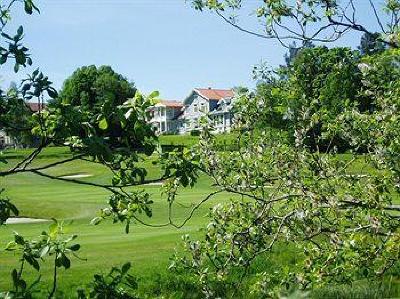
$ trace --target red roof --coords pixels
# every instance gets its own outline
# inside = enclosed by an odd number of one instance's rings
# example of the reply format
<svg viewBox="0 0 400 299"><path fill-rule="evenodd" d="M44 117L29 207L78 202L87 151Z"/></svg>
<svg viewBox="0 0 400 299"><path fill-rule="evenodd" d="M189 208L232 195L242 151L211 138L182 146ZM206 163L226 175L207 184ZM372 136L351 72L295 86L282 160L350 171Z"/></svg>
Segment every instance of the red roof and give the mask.
<svg viewBox="0 0 400 299"><path fill-rule="evenodd" d="M203 97L210 100L219 100L223 98L229 98L234 96L233 90L229 89L216 89L206 88L208 89L202 88L196 88L195 91L201 95Z"/></svg>
<svg viewBox="0 0 400 299"><path fill-rule="evenodd" d="M183 107L183 103L177 101L171 100L160 100L159 103L167 107L176 108L181 108Z"/></svg>
<svg viewBox="0 0 400 299"><path fill-rule="evenodd" d="M28 102L26 103L28 107L29 107L32 112L37 112L43 110L47 107L47 105L43 103L40 103L40 104L36 102L37 103L32 102Z"/></svg>

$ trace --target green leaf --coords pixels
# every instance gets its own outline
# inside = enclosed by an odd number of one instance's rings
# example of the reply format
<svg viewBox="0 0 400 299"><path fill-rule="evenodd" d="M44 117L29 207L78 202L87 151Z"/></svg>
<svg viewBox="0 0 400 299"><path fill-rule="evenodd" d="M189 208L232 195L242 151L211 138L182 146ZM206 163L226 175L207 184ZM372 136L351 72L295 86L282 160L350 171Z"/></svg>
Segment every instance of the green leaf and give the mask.
<svg viewBox="0 0 400 299"><path fill-rule="evenodd" d="M66 269L69 269L70 267L70 259L64 254L62 254L61 258L61 262L62 266Z"/></svg>
<svg viewBox="0 0 400 299"><path fill-rule="evenodd" d="M24 238L17 233L16 232L14 236L15 242L15 243L20 245L24 245Z"/></svg>
<svg viewBox="0 0 400 299"><path fill-rule="evenodd" d="M32 73L32 77L35 78L39 73L39 69L37 69Z"/></svg>
<svg viewBox="0 0 400 299"><path fill-rule="evenodd" d="M95 218L91 220L90 224L93 225L97 225L104 219L101 217L95 217Z"/></svg>
<svg viewBox="0 0 400 299"><path fill-rule="evenodd" d="M73 251L78 251L80 248L81 247L80 244L75 244L73 245L68 247L68 249L69 249Z"/></svg>
<svg viewBox="0 0 400 299"><path fill-rule="evenodd" d="M160 94L159 91L154 91L148 96L150 99L159 97Z"/></svg>
<svg viewBox="0 0 400 299"><path fill-rule="evenodd" d="M58 256L55 261L56 268L57 267L61 267L62 265L62 257L60 256Z"/></svg>
<svg viewBox="0 0 400 299"><path fill-rule="evenodd" d="M135 133L139 139L143 139L144 135L144 129L142 123L140 121L136 121L134 125L134 129Z"/></svg>
<svg viewBox="0 0 400 299"><path fill-rule="evenodd" d="M128 221L125 227L125 233L128 234L130 229L130 222Z"/></svg>
<svg viewBox="0 0 400 299"><path fill-rule="evenodd" d="M131 268L131 264L132 263L128 262L124 264L121 269L122 273L122 274L126 274L129 270Z"/></svg>
<svg viewBox="0 0 400 299"><path fill-rule="evenodd" d="M56 220L54 219L53 218L54 223L49 226L49 233L50 237L54 238L57 235L58 231L58 224Z"/></svg>
<svg viewBox="0 0 400 299"><path fill-rule="evenodd" d="M125 115L125 119L129 119L130 115L132 114L133 110L131 107L125 114L124 117Z"/></svg>
<svg viewBox="0 0 400 299"><path fill-rule="evenodd" d="M24 8L26 13L30 15L32 14L33 10L33 4L31 0L25 0L24 3Z"/></svg>
<svg viewBox="0 0 400 299"><path fill-rule="evenodd" d="M18 273L16 269L13 269L11 273L12 278L13 280L13 284L16 285L18 284L18 279L19 281L18 277Z"/></svg>
<svg viewBox="0 0 400 299"><path fill-rule="evenodd" d="M19 70L20 65L17 63L14 65L14 71L16 74Z"/></svg>
<svg viewBox="0 0 400 299"><path fill-rule="evenodd" d="M25 92L31 88L31 84L27 83L25 84L24 84L21 90L23 91L21 92Z"/></svg>
<svg viewBox="0 0 400 299"><path fill-rule="evenodd" d="M8 243L5 248L6 251L12 251L16 249L16 247L17 243L13 241L12 241Z"/></svg>
<svg viewBox="0 0 400 299"><path fill-rule="evenodd" d="M31 256L27 255L24 255L25 260L35 269L38 271L40 270L40 266L37 260Z"/></svg>
<svg viewBox="0 0 400 299"><path fill-rule="evenodd" d="M9 207L12 212L15 216L18 216L19 215L19 211L15 205L11 204L10 203Z"/></svg>
<svg viewBox="0 0 400 299"><path fill-rule="evenodd" d="M56 90L51 88L50 88L46 90L48 91L47 92L49 96L50 97L54 99L57 98L58 94Z"/></svg>
<svg viewBox="0 0 400 299"><path fill-rule="evenodd" d="M153 153L155 149L155 146L153 144L149 143L145 143L144 146L144 151L147 156L151 156Z"/></svg>
<svg viewBox="0 0 400 299"><path fill-rule="evenodd" d="M127 124L127 120L123 118L120 120L121 127L124 129L125 128Z"/></svg>
<svg viewBox="0 0 400 299"><path fill-rule="evenodd" d="M50 247L51 246L47 245L41 249L40 254L40 258L42 258L49 252L50 248Z"/></svg>
<svg viewBox="0 0 400 299"><path fill-rule="evenodd" d="M108 124L107 120L103 117L100 121L98 125L100 129L105 130L108 128Z"/></svg>
<svg viewBox="0 0 400 299"><path fill-rule="evenodd" d="M2 64L6 63L8 57L5 53L4 55L1 55L0 58L0 64Z"/></svg>
<svg viewBox="0 0 400 299"><path fill-rule="evenodd" d="M17 34L18 36L22 36L23 32L23 26L19 26L18 31L17 29Z"/></svg>
<svg viewBox="0 0 400 299"><path fill-rule="evenodd" d="M26 61L26 57L24 53L23 52L19 52L15 54L16 63L20 65L25 65Z"/></svg>
<svg viewBox="0 0 400 299"><path fill-rule="evenodd" d="M7 34L3 32L1 34L2 38L3 37L10 40L13 40L13 38Z"/></svg>
<svg viewBox="0 0 400 299"><path fill-rule="evenodd" d="M27 285L25 281L23 279L19 279L18 283L19 287L23 290L25 290Z"/></svg>

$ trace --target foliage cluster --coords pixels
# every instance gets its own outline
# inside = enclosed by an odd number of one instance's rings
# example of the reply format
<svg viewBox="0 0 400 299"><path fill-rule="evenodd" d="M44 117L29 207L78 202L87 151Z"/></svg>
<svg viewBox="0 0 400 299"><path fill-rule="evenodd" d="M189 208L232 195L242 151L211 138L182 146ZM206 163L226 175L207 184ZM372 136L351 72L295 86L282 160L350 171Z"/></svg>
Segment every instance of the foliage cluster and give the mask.
<svg viewBox="0 0 400 299"><path fill-rule="evenodd" d="M349 283L362 279L382 279L400 261L400 209L393 200L400 194L400 88L398 31L400 4L398 0L387 0L384 7L390 19L385 26L377 16L383 32L373 39L390 48L362 57L350 49L317 47L299 50L283 76L270 71L255 93L243 90L237 95L236 114L236 151L221 151L208 123L204 120L198 144L189 149L168 153L157 152L158 140L148 122L148 109L157 100L158 92L143 96L131 83L108 67L84 67L77 70L66 82L59 95L44 74L37 69L11 93L0 92L1 126L11 129L16 116L28 100L36 99L39 105L48 97L53 99L47 109L34 114L24 114L22 126L40 141L38 147L16 164L0 172L0 178L25 172L55 180L101 188L109 193L108 206L102 209L92 223L99 224L105 219L124 224L127 234L134 223L160 227L166 226L183 227L200 206L218 194L232 197L231 202L218 204L210 212L211 220L201 241L184 236L185 253L176 255L170 267L173 271L189 273L207 298L223 296L219 291L234 280L237 293L243 278L251 275L253 295L257 297L278 297L299 289L303 291L337 283ZM354 17L337 1L326 0L282 1L262 1L256 11L257 18L265 22L265 32L261 34L246 30L223 13L229 9L234 11L241 8L241 1L205 1L193 0L196 9L209 8L229 23L243 31L265 38L323 42L335 40L348 30L360 31L370 37L374 34L356 22L354 5L349 5ZM32 241L15 233L15 241L8 244L7 249L21 253L20 266L12 271L13 289L3 293L4 297L32 298L38 279L29 285L23 276L25 264L39 271L43 259L52 257L54 265L54 280L47 297L54 298L60 268L68 269L80 245L70 244L76 237L64 237L63 223L55 220L48 230ZM120 269L114 267L108 275L96 275L88 290L79 292L80 298L133 298L137 287L135 278L127 274L131 264L126 264ZM10 58L15 58L14 71L32 62L27 49L22 45L23 31L21 26L14 37L5 32L12 6L20 1L10 0L8 5L0 4L1 35L8 48L1 47L0 65ZM105 184L50 175L46 170L73 161L83 161L107 167L114 175ZM208 175L213 181L214 190L192 208L188 217L177 223L172 218L174 204L179 202L179 193L182 187L194 187L201 173ZM168 204L168 222L160 224L147 224L142 214L151 218L153 202L149 193L131 187L162 181ZM278 264L268 271L250 274L250 268L256 259L283 247L296 247L298 256L294 264ZM36 165L32 163L49 144L68 146L72 155L46 165ZM156 155L162 171L160 177L149 179L143 162ZM6 198L0 201L1 223L18 211ZM337 151L347 147L353 151L348 160L338 159ZM352 165L361 158L370 171L354 171ZM38 10L31 0L24 0L24 10L29 14ZM281 142L288 130L293 138L293 143ZM270 126L280 129L282 133L272 136ZM307 36L305 27L311 25L315 29ZM326 38L320 36L327 31L333 34ZM293 21L297 30L289 29ZM354 154L362 150L364 155Z"/></svg>
<svg viewBox="0 0 400 299"><path fill-rule="evenodd" d="M269 271L255 274L254 291L258 296L277 297L297 289L305 290L320 287L327 284L346 283L365 278L372 280L383 276L395 265L399 263L399 240L400 236L399 207L393 204L400 191L399 152L400 137L399 108L399 50L393 49L375 55L362 58L359 64L346 63L354 54L346 49L313 48L302 51L294 63L294 72L287 84L293 88L280 89L274 86L274 93L266 93L271 97L284 95L298 106L292 106L290 122L294 133L294 145L290 146L268 137L265 125L272 108L260 105L260 97L242 93L237 112L239 116L238 129L241 133L239 138L247 142L236 152L220 153L215 148L215 138L205 126L197 153L200 157L200 168L213 178L215 185L225 192L242 196L242 201L233 200L230 204L217 205L210 213L212 220L208 225L204 240L197 241L185 236L186 250L189 256L177 256L171 267L179 271L191 271L203 288L206 297L217 297L221 295L216 291L238 271L245 277L255 259L284 244L292 244L298 248L297 264L293 266L279 265ZM335 141L339 138L356 150L361 148L368 153L362 155L352 154L350 159L345 161L338 159ZM352 165L360 158L372 171L353 172ZM324 148L317 143L310 146L310 137L318 141L322 138L326 139ZM321 134L310 134L317 126L322 127ZM367 107L361 99L369 99Z"/></svg>

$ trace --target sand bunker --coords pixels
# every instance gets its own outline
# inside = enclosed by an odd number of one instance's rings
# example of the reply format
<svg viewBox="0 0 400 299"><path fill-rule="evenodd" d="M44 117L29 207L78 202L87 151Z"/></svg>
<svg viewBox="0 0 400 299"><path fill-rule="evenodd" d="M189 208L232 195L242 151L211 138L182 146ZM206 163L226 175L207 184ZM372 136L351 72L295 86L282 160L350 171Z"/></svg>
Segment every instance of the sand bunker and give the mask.
<svg viewBox="0 0 400 299"><path fill-rule="evenodd" d="M7 218L6 224L20 224L33 223L46 222L50 220L42 219L33 218L21 217L13 217L8 219Z"/></svg>
<svg viewBox="0 0 400 299"><path fill-rule="evenodd" d="M67 179L72 179L81 178L85 178L93 176L93 175L85 173L76 173L78 174L73 174L69 175L61 176L58 178Z"/></svg>
<svg viewBox="0 0 400 299"><path fill-rule="evenodd" d="M154 183L149 183L143 185L145 186L163 186L164 184L164 182L152 182Z"/></svg>

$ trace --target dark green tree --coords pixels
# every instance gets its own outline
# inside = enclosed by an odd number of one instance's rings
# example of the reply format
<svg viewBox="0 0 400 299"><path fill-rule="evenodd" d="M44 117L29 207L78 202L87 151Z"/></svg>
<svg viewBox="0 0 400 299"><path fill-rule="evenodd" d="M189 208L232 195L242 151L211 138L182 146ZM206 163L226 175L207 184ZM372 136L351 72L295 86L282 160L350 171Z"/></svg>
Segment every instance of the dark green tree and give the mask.
<svg viewBox="0 0 400 299"><path fill-rule="evenodd" d="M117 73L109 66L105 66L97 67L93 65L79 68L64 82L63 87L58 98L51 106L60 110L61 125L58 129L61 134L59 134L62 139L64 135L74 136L78 136L82 138L89 137L94 132L103 136L121 137L124 116L116 108L135 96L136 90L133 84L121 75ZM81 125L82 122L88 123L90 128Z"/></svg>
<svg viewBox="0 0 400 299"><path fill-rule="evenodd" d="M128 160L132 163L138 162L137 151L150 155L155 149L155 135L151 125L147 124L148 110L151 101L146 100L126 78L115 72L108 66L86 66L78 69L65 81L58 98L49 105L48 116L44 116L45 122L49 121L49 125L43 124L47 129L46 134L51 136L52 142L58 144L69 145L82 154L89 154L116 171L123 171L121 167L122 164L131 169L125 173L119 173L119 178L129 172L130 182L136 177L144 178L145 170L132 173L133 164L129 164ZM158 96L158 93L153 93L150 97Z"/></svg>
<svg viewBox="0 0 400 299"><path fill-rule="evenodd" d="M69 104L73 106L79 106L84 110L100 111L102 106L105 105L110 106L123 104L128 99L134 97L136 90L135 85L121 75L117 73L109 66L103 66L97 67L92 65L79 68L65 81L59 96L58 100L64 104Z"/></svg>
<svg viewBox="0 0 400 299"><path fill-rule="evenodd" d="M308 140L310 146L314 149L319 146L323 148L335 145L344 150L348 146L343 140L337 139L325 139L323 135L330 123L341 113L346 109L353 107L363 110L368 110L370 103L360 97L362 82L361 72L358 66L360 59L358 52L347 48L337 48L329 49L325 47L318 47L311 49L304 49L294 61L289 78L289 84L292 91L291 98L288 105L295 115L305 112L314 115L314 121L309 123Z"/></svg>
<svg viewBox="0 0 400 299"><path fill-rule="evenodd" d="M335 145L343 149L349 147L347 143L340 139L328 140L322 136L331 122L347 108L353 107L363 111L373 110L374 102L372 98L361 92L362 85L360 64L361 58L359 52L346 48L309 47L295 53L287 67L281 67L277 70L269 71L259 83L253 95L238 103L236 110L249 113L254 113L254 128L272 127L286 130L292 136L296 121L294 117L306 109L308 114L314 114L315 118L308 130L308 144L314 149L318 146L324 147Z"/></svg>

